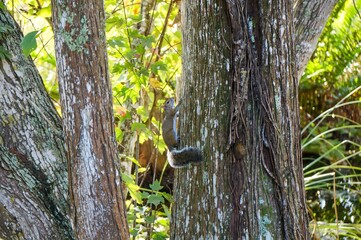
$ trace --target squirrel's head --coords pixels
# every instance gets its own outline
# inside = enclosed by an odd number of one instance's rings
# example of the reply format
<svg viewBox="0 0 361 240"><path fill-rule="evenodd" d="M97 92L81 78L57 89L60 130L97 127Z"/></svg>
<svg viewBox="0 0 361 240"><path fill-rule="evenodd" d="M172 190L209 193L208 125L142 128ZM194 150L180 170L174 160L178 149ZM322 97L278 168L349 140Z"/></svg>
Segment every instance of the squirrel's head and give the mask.
<svg viewBox="0 0 361 240"><path fill-rule="evenodd" d="M165 110L172 109L173 109L174 103L174 98L168 98L163 106L163 107Z"/></svg>

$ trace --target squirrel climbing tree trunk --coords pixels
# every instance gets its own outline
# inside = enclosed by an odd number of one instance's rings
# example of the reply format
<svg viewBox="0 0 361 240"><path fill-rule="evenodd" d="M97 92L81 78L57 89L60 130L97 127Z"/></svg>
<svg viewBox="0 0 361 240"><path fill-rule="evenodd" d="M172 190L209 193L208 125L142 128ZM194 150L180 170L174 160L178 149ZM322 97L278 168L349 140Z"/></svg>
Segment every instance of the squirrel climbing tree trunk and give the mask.
<svg viewBox="0 0 361 240"><path fill-rule="evenodd" d="M296 50L295 43L313 48L321 31L307 32L307 27L317 25L322 29L329 14L336 1L325 1L311 4L312 1L304 1L293 8L293 1L240 0L232 1L213 1L207 2L192 0L183 0L182 6L183 52L183 77L179 87L180 97L186 96L180 114L180 132L181 146L188 145L201 147L204 154L204 164L176 171L174 195L175 202L172 213L171 230L171 239L202 239L264 239L308 239L308 217L306 208L301 157L298 97L298 78L312 51ZM313 12L311 16L293 16L297 13ZM293 24L296 17L297 21L297 32ZM303 17L309 21L301 21Z"/></svg>

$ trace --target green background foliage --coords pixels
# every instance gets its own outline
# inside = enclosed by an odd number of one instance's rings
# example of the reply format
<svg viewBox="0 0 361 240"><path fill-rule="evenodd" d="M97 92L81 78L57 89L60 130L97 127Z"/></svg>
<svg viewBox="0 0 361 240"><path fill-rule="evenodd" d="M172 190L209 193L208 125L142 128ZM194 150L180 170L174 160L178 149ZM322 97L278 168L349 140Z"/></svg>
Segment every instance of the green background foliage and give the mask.
<svg viewBox="0 0 361 240"><path fill-rule="evenodd" d="M361 30L361 1L343 0L338 3L327 23L318 43L317 48L307 66L300 83L301 122L303 126L302 134L302 145L307 201L312 219L313 233L319 238L339 238L346 237L350 239L361 239L361 220L360 216L361 202L361 127L360 123L361 115Z"/></svg>

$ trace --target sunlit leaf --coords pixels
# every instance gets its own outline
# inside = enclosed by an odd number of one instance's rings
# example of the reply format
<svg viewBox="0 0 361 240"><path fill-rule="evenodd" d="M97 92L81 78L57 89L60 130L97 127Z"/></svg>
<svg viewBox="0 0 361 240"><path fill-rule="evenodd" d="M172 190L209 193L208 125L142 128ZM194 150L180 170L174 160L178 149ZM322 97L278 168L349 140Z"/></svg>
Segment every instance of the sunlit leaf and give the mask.
<svg viewBox="0 0 361 240"><path fill-rule="evenodd" d="M126 184L133 183L134 183L134 181L132 177L124 173L123 172L121 176L122 178L122 179Z"/></svg>
<svg viewBox="0 0 361 240"><path fill-rule="evenodd" d="M167 65L164 63L159 61L157 62L152 64L151 67L152 72L156 74L159 72L157 71L166 71L167 69Z"/></svg>
<svg viewBox="0 0 361 240"><path fill-rule="evenodd" d="M49 7L44 7L40 9L37 13L37 15L42 17L45 18L50 18L52 13L51 12L51 5L47 6Z"/></svg>
<svg viewBox="0 0 361 240"><path fill-rule="evenodd" d="M36 50L37 46L36 38L39 31L33 31L29 33L22 39L21 45L23 52L25 56L29 56L32 51Z"/></svg>

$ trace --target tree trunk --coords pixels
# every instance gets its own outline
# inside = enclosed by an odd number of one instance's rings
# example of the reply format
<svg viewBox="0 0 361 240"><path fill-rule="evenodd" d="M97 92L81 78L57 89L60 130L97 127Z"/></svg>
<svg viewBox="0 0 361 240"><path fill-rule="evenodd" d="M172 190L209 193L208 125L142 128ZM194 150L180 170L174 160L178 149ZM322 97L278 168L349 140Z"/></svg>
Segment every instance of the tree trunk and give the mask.
<svg viewBox="0 0 361 240"><path fill-rule="evenodd" d="M105 34L103 1L94 0L88 1L63 1L53 0L52 5L57 63L65 138L67 147L71 211L76 237L80 239L129 239L129 234L127 225L124 198L122 192L115 138L112 104L112 95L108 72Z"/></svg>
<svg viewBox="0 0 361 240"><path fill-rule="evenodd" d="M230 143L233 149L231 179L236 181L230 181L233 188L233 210L231 227L233 238L257 236L257 238L266 237L286 239L302 239L307 238L307 215L305 202L301 156L299 120L298 93L298 84L296 76L294 44L292 4L289 2L275 1L271 3L262 0L255 3L248 2L246 7L238 3L229 3L229 12L233 34L233 76L230 136Z"/></svg>
<svg viewBox="0 0 361 240"><path fill-rule="evenodd" d="M68 184L65 152L61 121L45 90L42 80L30 57L25 57L20 47L22 36L20 29L13 18L5 8L0 7L0 49L2 53L0 59L0 187L0 238L11 239L72 239L73 235L68 216L68 203L67 192Z"/></svg>
<svg viewBox="0 0 361 240"><path fill-rule="evenodd" d="M231 155L227 149L228 141L228 130L230 111L229 105L231 98L230 92L231 56L230 48L232 44L227 18L225 16L226 8L225 4L218 4L223 1L215 1L209 5L195 0L193 1L182 1L182 25L183 35L182 39L183 53L183 59L182 82L178 83L180 96L183 100L179 115L181 146L196 146L201 148L205 162L200 165L196 165L175 171L174 196L175 202L172 209L171 230L171 239L230 239L230 218L232 210L229 162Z"/></svg>
<svg viewBox="0 0 361 240"><path fill-rule="evenodd" d="M293 8L292 1L228 1L224 3L217 1L208 2L189 0L183 0L182 4L183 54L183 81L180 85L181 97L185 96L184 107L180 113L180 124L181 144L200 146L203 150L205 162L201 165L178 170L176 176L171 228L171 239L255 239L264 238L287 239L308 239L308 220L305 202L301 156L300 140L298 96L298 69L302 69L313 50L296 52L303 63L296 64L295 43L312 42L311 47L315 48L314 39L319 37L320 31L308 38L295 41ZM325 12L322 19L314 15L306 24L299 21L297 32L303 37L301 28L308 26L323 26L329 12ZM316 6L331 6L335 1L329 1L326 5L319 2L312 5L315 14L322 12ZM298 6L297 13L301 13L301 8L305 9L312 7L305 2L304 6Z"/></svg>

